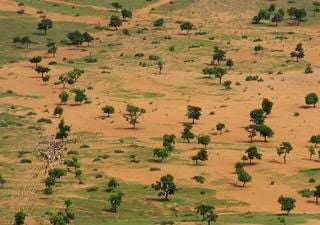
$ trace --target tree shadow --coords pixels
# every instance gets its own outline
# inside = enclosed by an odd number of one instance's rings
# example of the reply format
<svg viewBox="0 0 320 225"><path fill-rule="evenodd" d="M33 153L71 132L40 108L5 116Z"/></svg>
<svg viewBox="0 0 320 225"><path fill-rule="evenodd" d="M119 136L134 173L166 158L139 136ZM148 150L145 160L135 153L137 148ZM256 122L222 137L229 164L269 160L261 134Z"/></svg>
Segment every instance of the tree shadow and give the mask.
<svg viewBox="0 0 320 225"><path fill-rule="evenodd" d="M275 159L267 161L270 163L279 164L284 164L284 163L278 160L273 160Z"/></svg>
<svg viewBox="0 0 320 225"><path fill-rule="evenodd" d="M242 187L244 186L237 183L231 182L227 183L234 187L240 188L244 188L246 187Z"/></svg>

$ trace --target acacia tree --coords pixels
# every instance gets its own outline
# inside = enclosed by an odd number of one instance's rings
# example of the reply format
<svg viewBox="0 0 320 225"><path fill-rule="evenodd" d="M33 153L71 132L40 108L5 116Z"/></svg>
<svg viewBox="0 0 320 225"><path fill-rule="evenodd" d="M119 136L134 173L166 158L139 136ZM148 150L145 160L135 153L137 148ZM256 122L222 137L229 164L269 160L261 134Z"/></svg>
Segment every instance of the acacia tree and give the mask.
<svg viewBox="0 0 320 225"><path fill-rule="evenodd" d="M215 209L215 207L213 206L201 203L198 203L195 208L197 214L200 214L202 217L202 221L207 221L208 223L208 225L210 225L212 221L215 223L218 217L214 211Z"/></svg>
<svg viewBox="0 0 320 225"><path fill-rule="evenodd" d="M63 108L59 106L56 106L54 110L53 116L54 114L54 116L58 115L59 117L60 118L63 113Z"/></svg>
<svg viewBox="0 0 320 225"><path fill-rule="evenodd" d="M296 200L295 199L290 197L286 197L282 195L281 195L278 200L278 203L281 204L281 209L282 211L286 211L287 213L288 216L290 212L290 211L294 209L295 208L295 204Z"/></svg>
<svg viewBox="0 0 320 225"><path fill-rule="evenodd" d="M271 114L271 113L273 106L273 102L272 102L268 99L267 98L263 98L262 105L262 109L265 114L265 118L266 117Z"/></svg>
<svg viewBox="0 0 320 225"><path fill-rule="evenodd" d="M222 132L225 127L225 124L220 122L216 125L217 132L218 130L221 136L222 134Z"/></svg>
<svg viewBox="0 0 320 225"><path fill-rule="evenodd" d="M262 51L264 49L262 45L261 47L260 43L258 46L257 44L254 48L255 54L257 54L257 53Z"/></svg>
<svg viewBox="0 0 320 225"><path fill-rule="evenodd" d="M75 98L74 99L77 104L78 101L80 105L83 101L87 100L87 96L86 96L84 88L83 90L78 88L76 89L71 90L71 92L75 94Z"/></svg>
<svg viewBox="0 0 320 225"><path fill-rule="evenodd" d="M169 156L169 152L168 148L164 147L165 148L155 148L153 151L153 156L158 158L161 162L166 158Z"/></svg>
<svg viewBox="0 0 320 225"><path fill-rule="evenodd" d="M65 124L64 119L62 119L59 124L58 127L58 132L56 134L56 139L61 139L62 141L69 136L69 134L71 130L71 126Z"/></svg>
<svg viewBox="0 0 320 225"><path fill-rule="evenodd" d="M39 64L42 60L42 57L40 56L36 56L29 59L29 61L30 63L34 63L36 68L38 67L38 62Z"/></svg>
<svg viewBox="0 0 320 225"><path fill-rule="evenodd" d="M84 39L81 33L82 32L76 31L72 32L71 32L67 34L67 38L70 40L71 44L77 46L79 48L82 44L84 41Z"/></svg>
<svg viewBox="0 0 320 225"><path fill-rule="evenodd" d="M121 14L124 22L127 18L132 18L132 14L133 15L131 10L126 9L122 9L121 12Z"/></svg>
<svg viewBox="0 0 320 225"><path fill-rule="evenodd" d="M113 114L115 111L114 107L109 105L107 105L102 108L103 113L106 113L108 118L109 116L110 118L110 114Z"/></svg>
<svg viewBox="0 0 320 225"><path fill-rule="evenodd" d="M47 53L53 54L51 55L54 57L55 57L57 50L58 49L55 42L51 40L49 40L47 44Z"/></svg>
<svg viewBox="0 0 320 225"><path fill-rule="evenodd" d="M158 19L153 22L153 26L157 28L159 28L163 26L164 24L164 19L162 18L160 18Z"/></svg>
<svg viewBox="0 0 320 225"><path fill-rule="evenodd" d="M65 104L68 100L69 99L69 95L66 91L62 91L59 95L59 100L60 98L61 103Z"/></svg>
<svg viewBox="0 0 320 225"><path fill-rule="evenodd" d="M196 165L198 165L198 161L207 161L208 159L208 153L205 149L201 149L197 154L191 157L193 161L194 160L196 163Z"/></svg>
<svg viewBox="0 0 320 225"><path fill-rule="evenodd" d="M190 143L190 139L193 139L195 136L192 132L193 125L189 123L185 123L183 124L184 128L183 132L181 134L181 138L182 138L188 142L189 143Z"/></svg>
<svg viewBox="0 0 320 225"><path fill-rule="evenodd" d="M192 124L195 124L195 120L199 120L200 118L202 109L201 108L196 106L188 105L187 108L187 112L186 116L190 119L192 119Z"/></svg>
<svg viewBox="0 0 320 225"><path fill-rule="evenodd" d="M31 39L27 36L23 36L20 40L20 42L21 44L26 46L27 49L28 47L30 46L28 45L32 43Z"/></svg>
<svg viewBox="0 0 320 225"><path fill-rule="evenodd" d="M259 152L256 146L253 146L249 147L246 151L247 155L246 158L249 159L249 164L251 164L253 159L256 159L261 160L262 158L262 154L260 153Z"/></svg>
<svg viewBox="0 0 320 225"><path fill-rule="evenodd" d="M43 18L38 25L38 30L43 30L45 35L47 34L47 30L53 28L53 23L50 19L46 18Z"/></svg>
<svg viewBox="0 0 320 225"><path fill-rule="evenodd" d="M300 25L301 22L303 22L303 20L307 15L307 13L305 9L303 8L299 9L294 7L290 7L287 11L290 17L290 19L292 19L296 21L296 24L297 26Z"/></svg>
<svg viewBox="0 0 320 225"><path fill-rule="evenodd" d="M127 122L128 121L133 127L134 130L136 128L136 124L140 124L139 123L138 119L144 114L146 113L146 110L142 108L132 105L128 104L126 108L126 113L123 115Z"/></svg>
<svg viewBox="0 0 320 225"><path fill-rule="evenodd" d="M117 10L115 11L120 11L118 10L122 8L122 5L118 2L112 2L111 5Z"/></svg>
<svg viewBox="0 0 320 225"><path fill-rule="evenodd" d="M275 13L271 20L271 21L275 23L276 26L278 26L278 22L279 23L283 20L285 15L285 11L284 10L280 8L279 10L278 8L278 12Z"/></svg>
<svg viewBox="0 0 320 225"><path fill-rule="evenodd" d="M216 46L214 47L213 56L212 63L215 64L219 65L220 63L220 61L224 61L226 58L226 51L224 51L218 47Z"/></svg>
<svg viewBox="0 0 320 225"><path fill-rule="evenodd" d="M165 134L163 137L163 146L169 150L170 151L171 151L175 148L174 147L176 136L173 134Z"/></svg>
<svg viewBox="0 0 320 225"><path fill-rule="evenodd" d="M40 74L41 74L41 78L43 79L44 78L44 74L47 73L48 73L52 70L50 68L42 66L37 66L35 69L36 72Z"/></svg>
<svg viewBox="0 0 320 225"><path fill-rule="evenodd" d="M250 114L250 121L254 123L254 125L263 124L264 124L265 119L264 112L262 109L255 109L251 111Z"/></svg>
<svg viewBox="0 0 320 225"><path fill-rule="evenodd" d="M296 46L295 51L292 51L290 54L291 58L296 58L296 62L299 62L299 58L300 59L304 58L305 54L304 56L304 51L302 43L298 43Z"/></svg>
<svg viewBox="0 0 320 225"><path fill-rule="evenodd" d="M257 135L256 126L257 125L252 124L244 128L248 133L248 137L250 138L250 143L254 142L253 141L253 138Z"/></svg>
<svg viewBox="0 0 320 225"><path fill-rule="evenodd" d="M198 144L204 145L204 146L206 150L207 146L211 141L210 136L208 135L202 135L198 136Z"/></svg>
<svg viewBox="0 0 320 225"><path fill-rule="evenodd" d="M226 66L230 68L228 69L231 70L231 69L234 65L234 61L230 58L231 59L227 59L226 62Z"/></svg>
<svg viewBox="0 0 320 225"><path fill-rule="evenodd" d="M227 70L223 68L217 67L215 67L214 72L215 77L219 79L219 85L223 84L222 83L222 79L223 77L227 72Z"/></svg>
<svg viewBox="0 0 320 225"><path fill-rule="evenodd" d="M316 152L315 148L312 146L308 149L310 157L309 160L312 160L312 156L316 154Z"/></svg>
<svg viewBox="0 0 320 225"><path fill-rule="evenodd" d="M89 32L85 32L82 34L83 42L86 42L89 47L90 45L90 44L94 39L95 38L88 33Z"/></svg>
<svg viewBox="0 0 320 225"><path fill-rule="evenodd" d="M106 192L107 190L107 192L111 192L113 191L120 186L118 182L115 178L111 178L108 183L107 186Z"/></svg>
<svg viewBox="0 0 320 225"><path fill-rule="evenodd" d="M21 210L17 212L14 217L15 217L15 221L14 225L23 225L25 224L25 220L27 216L28 215Z"/></svg>
<svg viewBox="0 0 320 225"><path fill-rule="evenodd" d="M164 64L166 64L162 61L158 61L157 63L157 67L159 70L159 74L160 76L164 67Z"/></svg>
<svg viewBox="0 0 320 225"><path fill-rule="evenodd" d="M309 141L310 142L315 145L313 146L316 147L317 147L318 144L320 144L320 135L312 135Z"/></svg>
<svg viewBox="0 0 320 225"><path fill-rule="evenodd" d="M316 204L320 203L319 202L320 194L320 185L317 185L313 191L313 194L316 199Z"/></svg>
<svg viewBox="0 0 320 225"><path fill-rule="evenodd" d="M120 192L117 193L112 195L111 195L109 199L110 205L111 205L111 209L109 209L113 212L117 212L118 207L121 205L123 196L124 196L124 193Z"/></svg>
<svg viewBox="0 0 320 225"><path fill-rule="evenodd" d="M317 104L319 100L317 94L313 92L309 93L305 98L305 103L308 105L313 105L313 107L316 107L316 103Z"/></svg>
<svg viewBox="0 0 320 225"><path fill-rule="evenodd" d="M252 178L249 174L248 172L243 169L239 169L237 174L238 176L238 180L243 183L243 188L247 182L251 182Z"/></svg>
<svg viewBox="0 0 320 225"><path fill-rule="evenodd" d="M293 149L292 145L288 142L282 142L278 148L277 149L277 153L279 156L283 155L284 164L286 164L286 160L287 154L289 154Z"/></svg>
<svg viewBox="0 0 320 225"><path fill-rule="evenodd" d="M5 183L6 183L6 179L0 174L0 183L2 189Z"/></svg>
<svg viewBox="0 0 320 225"><path fill-rule="evenodd" d="M267 142L267 138L269 138L273 137L274 133L272 129L266 125L264 124L260 124L256 126L256 130L260 135L260 136L264 137L264 142Z"/></svg>
<svg viewBox="0 0 320 225"><path fill-rule="evenodd" d="M169 194L170 195L174 195L177 190L177 188L174 182L174 178L171 174L167 174L167 175L161 177L159 181L157 181L153 184L151 186L153 189L159 192L158 194L159 198L160 196L164 196L164 197L167 202Z"/></svg>
<svg viewBox="0 0 320 225"><path fill-rule="evenodd" d="M110 18L109 25L110 27L114 27L117 31L118 29L118 27L122 26L122 22L119 17L120 16L112 15Z"/></svg>
<svg viewBox="0 0 320 225"><path fill-rule="evenodd" d="M193 28L195 26L190 22L182 22L180 26L181 31L182 31L186 30L187 32L188 35L189 33Z"/></svg>

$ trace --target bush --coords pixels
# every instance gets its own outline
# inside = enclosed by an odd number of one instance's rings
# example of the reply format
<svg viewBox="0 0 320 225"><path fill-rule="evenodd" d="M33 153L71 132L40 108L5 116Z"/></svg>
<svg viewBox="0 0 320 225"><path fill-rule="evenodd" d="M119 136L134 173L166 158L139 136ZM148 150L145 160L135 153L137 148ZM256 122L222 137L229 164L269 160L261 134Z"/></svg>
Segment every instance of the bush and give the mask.
<svg viewBox="0 0 320 225"><path fill-rule="evenodd" d="M99 190L99 187L90 187L85 190L88 192L95 192Z"/></svg>
<svg viewBox="0 0 320 225"><path fill-rule="evenodd" d="M156 55L149 55L149 60L155 60L153 61L160 60L160 57Z"/></svg>
<svg viewBox="0 0 320 225"><path fill-rule="evenodd" d="M144 53L137 53L133 56L136 57L144 57Z"/></svg>
<svg viewBox="0 0 320 225"><path fill-rule="evenodd" d="M31 161L33 160L29 159L23 158L25 159L22 159L21 158L20 163L29 163L29 164L33 162Z"/></svg>
<svg viewBox="0 0 320 225"><path fill-rule="evenodd" d="M41 118L36 121L39 123L46 123L51 124L52 122L52 120L48 118Z"/></svg>
<svg viewBox="0 0 320 225"><path fill-rule="evenodd" d="M201 176L194 176L192 179L199 183L203 184L205 181L206 180L205 177Z"/></svg>
<svg viewBox="0 0 320 225"><path fill-rule="evenodd" d="M152 167L148 170L153 171L160 171L161 169L157 167Z"/></svg>

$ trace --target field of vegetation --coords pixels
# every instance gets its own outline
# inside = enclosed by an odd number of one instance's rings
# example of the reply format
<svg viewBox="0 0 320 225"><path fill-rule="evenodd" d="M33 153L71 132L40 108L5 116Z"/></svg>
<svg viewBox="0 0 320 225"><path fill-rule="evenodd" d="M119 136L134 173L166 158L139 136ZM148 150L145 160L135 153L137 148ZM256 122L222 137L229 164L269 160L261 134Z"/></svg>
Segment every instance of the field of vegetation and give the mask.
<svg viewBox="0 0 320 225"><path fill-rule="evenodd" d="M133 0L0 0L0 225L7 225L193 225L320 225L320 131L318 121L320 114L318 103L320 75L320 1L316 0Z"/></svg>

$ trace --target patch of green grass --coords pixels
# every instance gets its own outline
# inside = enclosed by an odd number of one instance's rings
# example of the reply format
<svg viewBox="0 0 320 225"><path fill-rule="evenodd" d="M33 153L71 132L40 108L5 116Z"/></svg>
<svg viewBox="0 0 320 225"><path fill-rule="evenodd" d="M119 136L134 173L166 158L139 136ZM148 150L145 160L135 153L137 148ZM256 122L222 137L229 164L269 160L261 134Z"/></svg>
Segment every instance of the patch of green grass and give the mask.
<svg viewBox="0 0 320 225"><path fill-rule="evenodd" d="M160 7L159 10L160 12L165 13L172 12L185 9L189 7L194 3L197 1L193 0L174 0L167 4Z"/></svg>
<svg viewBox="0 0 320 225"><path fill-rule="evenodd" d="M311 176L320 176L320 168L311 168L313 169L308 169L300 170L299 172L303 173L304 175Z"/></svg>

